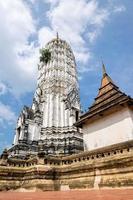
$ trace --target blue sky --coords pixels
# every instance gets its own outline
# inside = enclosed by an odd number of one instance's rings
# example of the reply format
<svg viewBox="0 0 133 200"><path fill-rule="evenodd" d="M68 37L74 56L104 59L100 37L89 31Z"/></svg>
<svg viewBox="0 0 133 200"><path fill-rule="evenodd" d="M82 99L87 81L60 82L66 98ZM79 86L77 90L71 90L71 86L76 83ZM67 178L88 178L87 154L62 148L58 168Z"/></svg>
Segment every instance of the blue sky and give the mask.
<svg viewBox="0 0 133 200"><path fill-rule="evenodd" d="M91 104L98 91L102 75L101 64L101 60L103 60L106 66L107 71L114 81L120 88L124 92L132 96L133 80L132 82L133 74L133 1L129 0L60 0L1 0L0 3L0 151L5 147L9 147L12 143L16 121L21 110L24 105L31 105L33 96L36 86L37 70L37 66L39 54L39 49L55 36L57 31L59 32L59 36L70 44L74 52L76 58L78 71L80 89L81 103L83 110L86 110Z"/></svg>

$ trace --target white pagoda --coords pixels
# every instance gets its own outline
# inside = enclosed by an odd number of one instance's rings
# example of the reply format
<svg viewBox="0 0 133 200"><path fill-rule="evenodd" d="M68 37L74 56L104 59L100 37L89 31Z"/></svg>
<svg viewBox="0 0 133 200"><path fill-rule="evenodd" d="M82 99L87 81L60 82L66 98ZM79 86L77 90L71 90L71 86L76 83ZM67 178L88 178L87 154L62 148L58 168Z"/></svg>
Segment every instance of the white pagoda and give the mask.
<svg viewBox="0 0 133 200"><path fill-rule="evenodd" d="M83 144L82 133L73 124L78 120L80 112L80 106L79 91L75 59L71 48L66 41L60 39L57 34L56 38L46 44L45 48L41 49L40 62L38 66L38 74L37 89L36 89L31 108L30 108L25 105L18 119L14 141L12 148L10 150L12 156L24 156L28 153L35 154L40 153L44 155L53 155L70 154L77 153L83 150Z"/></svg>

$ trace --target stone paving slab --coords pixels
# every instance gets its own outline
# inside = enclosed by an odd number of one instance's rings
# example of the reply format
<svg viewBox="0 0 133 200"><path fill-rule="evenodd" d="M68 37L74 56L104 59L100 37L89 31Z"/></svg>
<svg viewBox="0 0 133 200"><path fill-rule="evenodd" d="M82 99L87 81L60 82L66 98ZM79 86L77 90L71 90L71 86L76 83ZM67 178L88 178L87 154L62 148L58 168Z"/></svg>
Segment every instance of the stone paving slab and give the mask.
<svg viewBox="0 0 133 200"><path fill-rule="evenodd" d="M92 190L86 191L88 190L72 191L64 191L46 192L0 192L0 200L133 200L133 189L112 189L110 190Z"/></svg>

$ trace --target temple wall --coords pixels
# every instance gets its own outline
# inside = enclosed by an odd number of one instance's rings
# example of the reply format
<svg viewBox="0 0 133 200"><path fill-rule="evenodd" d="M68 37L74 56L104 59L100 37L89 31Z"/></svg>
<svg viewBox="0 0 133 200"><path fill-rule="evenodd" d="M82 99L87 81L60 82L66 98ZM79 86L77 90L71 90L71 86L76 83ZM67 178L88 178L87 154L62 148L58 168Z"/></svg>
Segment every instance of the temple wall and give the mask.
<svg viewBox="0 0 133 200"><path fill-rule="evenodd" d="M0 191L7 190L15 190L20 191L27 190L31 191L40 190L44 191L63 190L86 189L115 188L125 187L125 188L133 186L133 141L125 143L123 143L120 145L113 145L107 148L103 148L96 151L96 150L85 152L78 154L67 156L60 158L48 157L38 158L37 164L34 160L29 160L26 165L20 163L27 161L21 160L17 163L16 160L9 160L6 166L1 165L7 163L0 159Z"/></svg>
<svg viewBox="0 0 133 200"><path fill-rule="evenodd" d="M104 117L104 116L94 122L90 123L90 124L86 122L83 126L82 133L83 131L84 145L85 150L90 150L95 149L122 142L127 141L133 139L133 112L128 109L130 108L124 108L119 111Z"/></svg>
<svg viewBox="0 0 133 200"><path fill-rule="evenodd" d="M129 110L132 121L133 123L133 111L131 110Z"/></svg>

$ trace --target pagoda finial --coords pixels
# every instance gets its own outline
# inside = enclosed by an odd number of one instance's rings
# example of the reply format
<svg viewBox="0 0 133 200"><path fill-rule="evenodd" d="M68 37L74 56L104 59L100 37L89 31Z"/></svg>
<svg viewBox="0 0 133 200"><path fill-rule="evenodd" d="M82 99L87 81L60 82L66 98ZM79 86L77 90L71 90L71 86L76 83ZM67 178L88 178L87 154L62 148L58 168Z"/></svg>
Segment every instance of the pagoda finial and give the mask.
<svg viewBox="0 0 133 200"><path fill-rule="evenodd" d="M106 69L104 64L102 60L102 67L103 75L107 74L106 73Z"/></svg>
<svg viewBox="0 0 133 200"><path fill-rule="evenodd" d="M57 41L59 39L59 35L57 31L56 37L57 35Z"/></svg>

